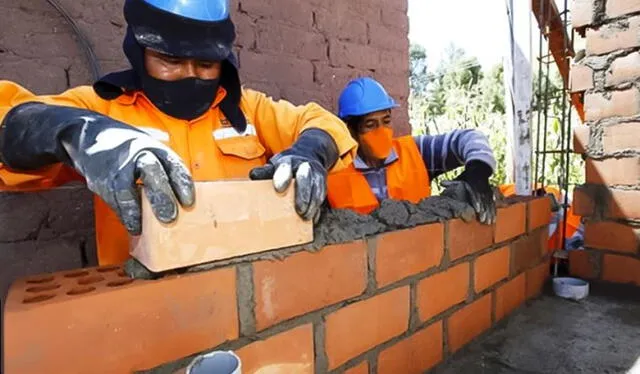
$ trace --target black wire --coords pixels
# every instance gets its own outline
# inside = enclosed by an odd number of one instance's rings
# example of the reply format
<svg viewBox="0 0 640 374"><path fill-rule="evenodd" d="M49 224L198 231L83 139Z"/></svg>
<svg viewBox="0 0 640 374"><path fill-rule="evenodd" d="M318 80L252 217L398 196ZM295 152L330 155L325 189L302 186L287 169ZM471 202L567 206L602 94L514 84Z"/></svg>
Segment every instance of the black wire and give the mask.
<svg viewBox="0 0 640 374"><path fill-rule="evenodd" d="M88 39L80 29L76 23L70 15L57 0L46 0L50 5L56 9L71 26L73 30L77 36L82 48L83 49L89 64L92 76L94 81L98 80L101 76L99 64L97 60L96 56L90 43Z"/></svg>

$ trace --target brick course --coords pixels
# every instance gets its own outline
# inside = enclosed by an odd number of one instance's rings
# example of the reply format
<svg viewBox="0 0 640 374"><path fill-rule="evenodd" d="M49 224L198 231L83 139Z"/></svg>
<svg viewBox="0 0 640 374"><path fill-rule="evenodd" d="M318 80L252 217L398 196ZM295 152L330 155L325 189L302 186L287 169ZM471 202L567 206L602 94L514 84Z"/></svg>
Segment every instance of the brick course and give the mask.
<svg viewBox="0 0 640 374"><path fill-rule="evenodd" d="M81 269L26 278L13 285L7 307L4 347L8 347L5 372L65 372L90 367L84 371L118 372L185 367L192 355L215 349L233 350L242 358L245 372L259 372L275 368L288 372L328 372L367 373L422 372L429 369L485 331L494 323L492 315L494 308L498 319L507 317L524 299L536 296L548 274L549 265L540 248L541 234L548 229L543 227L508 240L499 247L490 242L484 247L452 262L442 256L443 226L453 235L451 221L364 238L359 241L328 246L315 252L280 250L262 255L237 258L235 264L200 273L171 276L152 281L130 280L119 267ZM515 240L520 251L534 254L520 259L522 271L510 273L508 266ZM496 227L472 225L459 226L457 235L481 236L488 229L491 234ZM77 351L96 346L109 355L85 355L92 360L78 359ZM376 273L386 266L394 270L384 283L375 282ZM394 256L415 259L408 272L402 272L402 261L394 262ZM544 210L530 208L544 199L535 199L523 205L527 211L545 215ZM44 344L53 338L66 340L65 346ZM632 276L630 270L610 261L615 268L624 270L624 280ZM35 348L39 353L36 359L22 359ZM415 245L427 237L438 239L428 245Z"/></svg>

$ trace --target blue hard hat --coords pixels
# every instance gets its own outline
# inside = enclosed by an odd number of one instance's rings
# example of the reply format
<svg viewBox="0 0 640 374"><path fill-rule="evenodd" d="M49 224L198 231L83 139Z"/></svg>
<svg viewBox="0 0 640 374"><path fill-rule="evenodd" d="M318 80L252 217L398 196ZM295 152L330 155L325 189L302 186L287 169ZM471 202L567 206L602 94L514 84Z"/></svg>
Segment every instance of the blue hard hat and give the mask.
<svg viewBox="0 0 640 374"><path fill-rule="evenodd" d="M229 4L228 0L143 0L147 3L170 13L191 19L208 22L215 21L220 21L229 17Z"/></svg>
<svg viewBox="0 0 640 374"><path fill-rule="evenodd" d="M338 116L343 119L352 116L359 116L378 111L395 108L399 106L387 92L381 84L372 78L368 77L362 77L350 81L340 95L338 103Z"/></svg>
<svg viewBox="0 0 640 374"><path fill-rule="evenodd" d="M229 0L125 0L124 15L131 32L136 40L141 46L178 57L207 59L208 60L224 60L231 56L236 35L234 26L229 13Z"/></svg>

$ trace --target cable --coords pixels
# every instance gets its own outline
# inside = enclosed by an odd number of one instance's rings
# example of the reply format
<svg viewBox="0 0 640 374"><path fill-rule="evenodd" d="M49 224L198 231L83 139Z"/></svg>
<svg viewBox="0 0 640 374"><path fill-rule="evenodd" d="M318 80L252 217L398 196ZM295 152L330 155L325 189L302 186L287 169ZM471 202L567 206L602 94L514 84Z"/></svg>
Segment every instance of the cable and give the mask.
<svg viewBox="0 0 640 374"><path fill-rule="evenodd" d="M70 15L57 0L46 0L52 7L56 9L71 26L72 27L80 42L82 48L87 58L94 81L98 80L101 76L99 64L96 56L90 43L88 39L80 29L76 23Z"/></svg>

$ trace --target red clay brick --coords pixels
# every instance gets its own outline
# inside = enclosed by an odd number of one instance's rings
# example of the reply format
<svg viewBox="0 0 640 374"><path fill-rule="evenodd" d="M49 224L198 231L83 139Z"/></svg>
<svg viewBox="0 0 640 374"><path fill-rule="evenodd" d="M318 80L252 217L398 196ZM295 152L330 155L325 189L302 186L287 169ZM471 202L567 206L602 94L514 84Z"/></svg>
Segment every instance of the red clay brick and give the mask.
<svg viewBox="0 0 640 374"><path fill-rule="evenodd" d="M406 10L398 9L393 9L388 6L395 6L399 3L408 3L405 1L400 1L396 2L392 1L386 1L381 3L387 6L382 12L381 15L382 23L388 27L395 28L400 31L406 35L408 34L409 22L408 14Z"/></svg>
<svg viewBox="0 0 640 374"><path fill-rule="evenodd" d="M335 40L330 40L329 55L331 65L344 67L351 66L356 66L362 69L375 69L379 64L379 50L369 46L346 42Z"/></svg>
<svg viewBox="0 0 640 374"><path fill-rule="evenodd" d="M548 235L546 230L539 230L538 232L532 233L525 237L519 239L512 243L511 248L512 252L510 257L511 261L511 274L514 275L518 274L538 264L542 256L546 253L547 237Z"/></svg>
<svg viewBox="0 0 640 374"><path fill-rule="evenodd" d="M4 325L4 370L8 373L40 373L97 372L123 373L147 369L212 348L224 342L238 338L238 318L236 296L236 273L233 267L193 274L168 277L153 281L131 280L116 266L96 269L85 269L23 279L13 284L5 304ZM88 348L105 354L78 354Z"/></svg>
<svg viewBox="0 0 640 374"><path fill-rule="evenodd" d="M578 125L573 127L573 152L575 153L582 154L586 153L588 147L590 134L590 128L585 125Z"/></svg>
<svg viewBox="0 0 640 374"><path fill-rule="evenodd" d="M289 56L282 56L261 54L247 50L241 50L238 55L242 73L242 77L248 81L265 82L269 81L269 77L278 76L280 84L296 86L304 86L313 84L313 66L310 61L296 58Z"/></svg>
<svg viewBox="0 0 640 374"><path fill-rule="evenodd" d="M640 114L640 94L636 88L632 88L621 91L615 91L608 93L610 98L605 97L604 93L589 93L585 94L585 117L587 121L594 121L614 117L626 117Z"/></svg>
<svg viewBox="0 0 640 374"><path fill-rule="evenodd" d="M316 32L306 31L302 30L298 27L288 25L267 20L258 20L256 23L256 42L257 50L272 55L288 55L303 59L322 61L323 60L328 60L327 51L328 45L325 41L325 37Z"/></svg>
<svg viewBox="0 0 640 374"><path fill-rule="evenodd" d="M608 206L607 217L610 218L635 219L640 219L640 191L636 190L621 190L611 189L611 195L608 201Z"/></svg>
<svg viewBox="0 0 640 374"><path fill-rule="evenodd" d="M594 87L593 70L589 66L581 64L576 64L571 66L570 73L570 88L571 92L582 92L590 89Z"/></svg>
<svg viewBox="0 0 640 374"><path fill-rule="evenodd" d="M621 158L617 159L613 158L602 160L587 159L586 164L586 183L613 185L633 185L640 184L640 157L629 157L627 158Z"/></svg>
<svg viewBox="0 0 640 374"><path fill-rule="evenodd" d="M601 262L601 253L593 251L577 250L569 252L569 273L573 276L586 279L595 279L599 277L602 265Z"/></svg>
<svg viewBox="0 0 640 374"><path fill-rule="evenodd" d="M628 81L632 81L636 79L640 76L640 53L635 52L626 56L620 57L613 61L606 73L606 86L614 86Z"/></svg>
<svg viewBox="0 0 640 374"><path fill-rule="evenodd" d="M586 217L592 216L595 212L595 206L593 200L590 196L589 192L585 189L578 187L574 188L573 198L572 200L573 204L574 214L581 216Z"/></svg>
<svg viewBox="0 0 640 374"><path fill-rule="evenodd" d="M585 224L585 246L597 249L604 249L633 254L637 254L640 246L640 229L635 228L621 223L603 221L601 222L593 222Z"/></svg>
<svg viewBox="0 0 640 374"><path fill-rule="evenodd" d="M469 263L463 263L447 270L424 279L419 282L417 286L417 303L420 319L426 321L450 308L455 305L465 301L467 299L469 288L469 273L470 267Z"/></svg>
<svg viewBox="0 0 640 374"><path fill-rule="evenodd" d="M640 132L640 122L632 122L628 123L623 123L604 127L602 140L605 153L609 153L626 150L640 150L640 136L636 135Z"/></svg>
<svg viewBox="0 0 640 374"><path fill-rule="evenodd" d="M406 31L391 28L381 25L377 25L374 27L369 27L369 35L370 45L382 51L408 51L408 37ZM407 17L406 13L404 16Z"/></svg>
<svg viewBox="0 0 640 374"><path fill-rule="evenodd" d="M372 298L349 305L327 316L325 320L325 335L326 353L328 358L329 368L331 370L343 364L350 359L359 355L378 345L383 343L396 336L400 335L407 330L409 319L409 287L407 286L380 294Z"/></svg>
<svg viewBox="0 0 640 374"><path fill-rule="evenodd" d="M629 283L640 286L640 260L635 258L615 255L604 254L602 277L603 280L617 283Z"/></svg>
<svg viewBox="0 0 640 374"><path fill-rule="evenodd" d="M518 203L505 208L498 209L497 214L497 219L495 227L495 242L498 243L511 239L522 234L526 231L526 221L525 217L526 211L526 203Z"/></svg>
<svg viewBox="0 0 640 374"><path fill-rule="evenodd" d="M621 28L615 24L604 25L598 29L588 29L586 33L587 40L586 43L586 50L588 55L597 55L606 54L618 50L640 46L640 38L637 31L640 27L640 17L633 17L628 20L629 28Z"/></svg>
<svg viewBox="0 0 640 374"><path fill-rule="evenodd" d="M263 0L259 1L243 1L239 4L241 10L257 18L259 16L295 25L304 30L311 30L313 22L313 7L305 2L298 2L291 0Z"/></svg>
<svg viewBox="0 0 640 374"><path fill-rule="evenodd" d="M504 247L476 258L474 272L474 286L476 292L480 292L492 286L496 283L509 276L510 252L509 247Z"/></svg>
<svg viewBox="0 0 640 374"><path fill-rule="evenodd" d="M367 23L361 16L348 9L348 2L339 1L335 3L334 7L330 9L315 9L316 23L318 30L328 37L363 45L367 43Z"/></svg>
<svg viewBox="0 0 640 374"><path fill-rule="evenodd" d="M448 320L448 340L451 353L457 351L476 337L491 327L492 294L488 294L471 304L454 313Z"/></svg>
<svg viewBox="0 0 640 374"><path fill-rule="evenodd" d="M242 364L242 373L255 374L266 372L293 373L303 373L314 374L314 348L313 327L310 323L281 333L262 341L257 341L239 349L235 353L240 357Z"/></svg>
<svg viewBox="0 0 640 374"><path fill-rule="evenodd" d="M352 368L345 371L344 374L369 374L369 365L368 361L363 361L363 362Z"/></svg>
<svg viewBox="0 0 640 374"><path fill-rule="evenodd" d="M443 324L441 320L437 322L388 348L380 353L378 359L378 373L381 374L420 374L430 369L441 361L443 357Z"/></svg>
<svg viewBox="0 0 640 374"><path fill-rule="evenodd" d="M460 219L456 219L448 222L448 244L449 256L452 261L466 256L491 246L493 242L493 227L488 225L484 225L475 220L471 222L466 223Z"/></svg>
<svg viewBox="0 0 640 374"><path fill-rule="evenodd" d="M528 231L530 232L542 226L549 224L551 215L551 201L549 197L543 197L530 201L528 204L528 223L529 221Z"/></svg>
<svg viewBox="0 0 640 374"><path fill-rule="evenodd" d="M376 252L376 279L379 287L393 283L409 276L417 274L440 264L444 253L444 225L439 224L424 225L411 229L398 231L383 235L378 240Z"/></svg>
<svg viewBox="0 0 640 374"><path fill-rule="evenodd" d="M606 4L606 13L607 17L613 18L640 11L640 0L608 0Z"/></svg>
<svg viewBox="0 0 640 374"><path fill-rule="evenodd" d="M526 272L526 296L528 300L539 295L542 291L544 284L548 278L550 274L550 265L547 261L530 270Z"/></svg>
<svg viewBox="0 0 640 374"><path fill-rule="evenodd" d="M352 243L329 246L316 253L302 252L293 255L281 261L261 261L254 263L254 280L256 327L260 330L280 322L361 294L366 289L367 267L366 245L364 240Z"/></svg>
<svg viewBox="0 0 640 374"><path fill-rule="evenodd" d="M573 0L571 4L571 14L572 26L575 28L580 28L589 25L593 22L594 16L594 0Z"/></svg>
<svg viewBox="0 0 640 374"><path fill-rule="evenodd" d="M496 315L496 320L500 320L504 317L512 312L525 301L526 291L526 283L525 274L520 274L520 275L507 283L496 290L496 305L495 309Z"/></svg>

